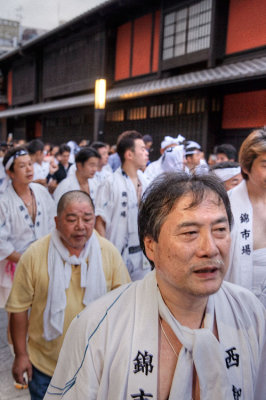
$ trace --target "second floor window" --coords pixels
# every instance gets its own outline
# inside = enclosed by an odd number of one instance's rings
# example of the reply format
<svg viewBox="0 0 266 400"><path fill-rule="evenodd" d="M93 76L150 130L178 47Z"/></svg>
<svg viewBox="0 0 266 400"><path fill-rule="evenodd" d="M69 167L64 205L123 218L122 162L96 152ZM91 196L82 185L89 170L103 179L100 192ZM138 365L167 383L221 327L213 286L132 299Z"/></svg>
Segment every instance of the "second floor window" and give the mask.
<svg viewBox="0 0 266 400"><path fill-rule="evenodd" d="M212 7L212 0L203 0L190 6L165 14L164 21L163 50L163 60L166 60L210 48L211 17Z"/></svg>

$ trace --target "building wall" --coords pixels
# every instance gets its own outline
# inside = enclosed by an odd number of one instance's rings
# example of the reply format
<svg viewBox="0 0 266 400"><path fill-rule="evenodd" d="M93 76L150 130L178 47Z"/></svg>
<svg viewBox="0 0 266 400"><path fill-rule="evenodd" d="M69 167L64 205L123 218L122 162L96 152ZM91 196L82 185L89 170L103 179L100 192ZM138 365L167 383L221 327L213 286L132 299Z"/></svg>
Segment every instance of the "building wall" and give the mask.
<svg viewBox="0 0 266 400"><path fill-rule="evenodd" d="M246 50L266 45L266 25L265 21L266 11L266 0L230 0L228 24L226 50L226 54L229 54Z"/></svg>
<svg viewBox="0 0 266 400"><path fill-rule="evenodd" d="M122 25L117 28L117 36L115 60L115 79L116 81L156 72L158 70L159 52L160 11L153 14L151 13Z"/></svg>
<svg viewBox="0 0 266 400"><path fill-rule="evenodd" d="M223 112L222 121L222 129L232 129L253 128L260 127L266 125L266 90L261 90L259 91L253 91L241 93L237 93L224 96Z"/></svg>

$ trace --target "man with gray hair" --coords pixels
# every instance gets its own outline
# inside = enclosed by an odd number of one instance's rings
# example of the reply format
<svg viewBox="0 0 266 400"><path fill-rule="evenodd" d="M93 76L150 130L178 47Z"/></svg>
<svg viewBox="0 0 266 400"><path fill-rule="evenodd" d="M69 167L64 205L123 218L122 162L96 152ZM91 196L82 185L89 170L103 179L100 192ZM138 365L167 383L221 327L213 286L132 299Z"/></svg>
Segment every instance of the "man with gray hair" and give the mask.
<svg viewBox="0 0 266 400"><path fill-rule="evenodd" d="M253 294L245 289L223 281L227 267L230 244L230 228L232 221L229 199L222 183L210 175L193 175L172 173L161 175L147 189L141 201L139 215L139 229L140 245L155 269L141 280L122 287L91 304L71 325L65 339L54 376L44 400L61 398L78 400L89 399L167 399L172 400L205 399L227 400L234 399L265 400L266 384L265 330L266 324L266 311Z"/></svg>
<svg viewBox="0 0 266 400"><path fill-rule="evenodd" d="M15 357L12 372L17 383L25 384L24 374L27 373L32 400L38 400L43 398L54 370L65 333L72 319L87 305L107 292L121 285L130 281L127 270L118 251L110 242L103 238L94 231L95 217L94 208L91 198L86 192L78 191L70 191L62 196L57 206L56 227L52 233L37 241L24 253L20 259L9 298L6 305L7 311L11 313L10 323L12 340L14 345Z"/></svg>

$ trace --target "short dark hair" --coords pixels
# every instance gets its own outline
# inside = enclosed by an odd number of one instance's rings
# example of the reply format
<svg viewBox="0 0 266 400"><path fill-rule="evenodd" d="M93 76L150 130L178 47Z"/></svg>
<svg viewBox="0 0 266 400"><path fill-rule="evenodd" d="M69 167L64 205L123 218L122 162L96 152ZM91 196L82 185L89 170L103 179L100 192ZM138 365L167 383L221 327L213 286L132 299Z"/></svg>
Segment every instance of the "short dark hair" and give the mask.
<svg viewBox="0 0 266 400"><path fill-rule="evenodd" d="M237 160L237 151L235 147L233 145L229 144L220 144L222 145L218 145L216 148L215 154L225 154L229 160Z"/></svg>
<svg viewBox="0 0 266 400"><path fill-rule="evenodd" d="M4 156L3 161L2 160L4 168L5 167L7 163L12 156L15 156L14 159L16 156L14 155L21 153L19 152L24 150L28 155L28 149L24 146L18 146L13 148L12 148L8 150ZM14 164L15 158L9 169L12 172L14 172Z"/></svg>
<svg viewBox="0 0 266 400"><path fill-rule="evenodd" d="M84 148L83 148L77 153L75 157L75 161L76 163L80 163L83 165L89 159L93 157L100 159L101 158L98 152L94 149L90 147L86 147Z"/></svg>
<svg viewBox="0 0 266 400"><path fill-rule="evenodd" d="M117 142L117 152L121 160L122 164L125 160L124 156L126 151L129 150L134 151L135 147L135 140L138 139L143 139L142 134L137 131L133 130L129 131L126 131L119 135Z"/></svg>
<svg viewBox="0 0 266 400"><path fill-rule="evenodd" d="M75 201L87 201L92 207L94 212L95 210L95 209L93 201L88 193L80 190L73 190L67 192L63 194L59 200L57 207L57 216L60 216L63 211L70 202Z"/></svg>
<svg viewBox="0 0 266 400"><path fill-rule="evenodd" d="M142 198L139 209L138 222L140 245L145 255L144 237L149 237L158 242L159 235L163 224L168 215L180 198L187 194L192 194L192 200L189 208L199 205L203 200L207 192L213 192L217 195L219 204L222 202L225 206L230 228L232 224L233 218L231 210L229 198L222 182L210 174L198 175L191 175L184 172L177 173L173 172L162 174L148 186ZM152 265L154 264L150 261Z"/></svg>
<svg viewBox="0 0 266 400"><path fill-rule="evenodd" d="M39 139L33 139L28 143L27 148L29 152L31 155L34 154L38 151L43 151L44 147L44 143Z"/></svg>
<svg viewBox="0 0 266 400"><path fill-rule="evenodd" d="M240 148L239 155L239 160L241 167L242 171L242 175L245 180L248 180L248 176L243 170L244 167L250 173L254 160L262 154L266 152L266 127L260 129L252 131L248 136L243 142Z"/></svg>
<svg viewBox="0 0 266 400"><path fill-rule="evenodd" d="M97 150L104 147L106 148L107 146L107 144L103 142L99 141L96 141L92 143L91 146L93 148Z"/></svg>
<svg viewBox="0 0 266 400"><path fill-rule="evenodd" d="M70 146L69 146L65 143L61 144L59 147L59 151L57 152L61 155L65 152L66 152L70 153L71 151Z"/></svg>
<svg viewBox="0 0 266 400"><path fill-rule="evenodd" d="M218 169L233 168L240 167L240 164L238 162L232 161L224 161L226 162L217 163L219 164L214 164L214 165L210 167L210 171L216 170Z"/></svg>

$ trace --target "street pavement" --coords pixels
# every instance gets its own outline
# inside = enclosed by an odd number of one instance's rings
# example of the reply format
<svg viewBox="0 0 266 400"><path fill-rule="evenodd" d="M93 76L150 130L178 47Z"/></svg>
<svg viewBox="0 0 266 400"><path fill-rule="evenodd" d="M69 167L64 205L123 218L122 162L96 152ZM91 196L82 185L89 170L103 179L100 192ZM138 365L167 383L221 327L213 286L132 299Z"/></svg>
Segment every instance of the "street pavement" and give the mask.
<svg viewBox="0 0 266 400"><path fill-rule="evenodd" d="M4 309L0 309L0 400L13 400L17 399L24 400L30 400L29 390L19 390L14 388L13 380L12 376L11 371L13 360L13 356L12 356L7 343L7 315Z"/></svg>

